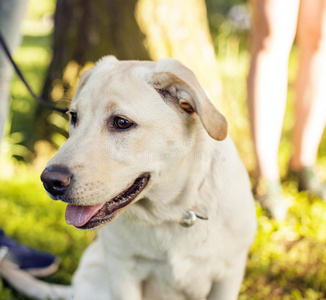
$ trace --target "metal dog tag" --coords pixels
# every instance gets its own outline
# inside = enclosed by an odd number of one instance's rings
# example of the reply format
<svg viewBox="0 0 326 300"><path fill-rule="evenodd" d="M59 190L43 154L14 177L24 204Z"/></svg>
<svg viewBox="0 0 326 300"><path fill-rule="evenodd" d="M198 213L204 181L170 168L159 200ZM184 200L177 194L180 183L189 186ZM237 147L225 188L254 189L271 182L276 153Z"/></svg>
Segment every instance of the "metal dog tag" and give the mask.
<svg viewBox="0 0 326 300"><path fill-rule="evenodd" d="M195 211L190 210L186 213L188 214L180 220L179 219L179 224L183 226L184 227L190 227L194 225L197 219L197 217L195 213L193 212Z"/></svg>

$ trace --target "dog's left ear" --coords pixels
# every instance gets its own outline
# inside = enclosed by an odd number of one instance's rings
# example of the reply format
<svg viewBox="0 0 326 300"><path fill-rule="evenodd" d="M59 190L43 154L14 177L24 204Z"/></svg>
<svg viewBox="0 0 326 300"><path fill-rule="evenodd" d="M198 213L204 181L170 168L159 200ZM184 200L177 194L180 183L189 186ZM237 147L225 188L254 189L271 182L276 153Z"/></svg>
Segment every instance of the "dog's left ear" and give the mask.
<svg viewBox="0 0 326 300"><path fill-rule="evenodd" d="M180 107L189 113L197 113L204 127L210 136L216 140L220 141L226 138L227 134L227 122L225 118L215 107L210 101L203 90L193 72L178 61L173 59L165 59L163 60L159 60L156 64L156 68L151 79L151 83L155 89L162 93L168 93L179 101Z"/></svg>

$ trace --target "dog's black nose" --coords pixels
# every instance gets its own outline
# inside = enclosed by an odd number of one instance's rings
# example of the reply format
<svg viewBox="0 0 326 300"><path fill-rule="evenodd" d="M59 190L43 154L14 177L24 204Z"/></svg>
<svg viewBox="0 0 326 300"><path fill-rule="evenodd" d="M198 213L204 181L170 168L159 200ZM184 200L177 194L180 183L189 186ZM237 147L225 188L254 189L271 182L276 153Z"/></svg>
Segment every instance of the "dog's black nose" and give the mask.
<svg viewBox="0 0 326 300"><path fill-rule="evenodd" d="M60 196L64 194L68 188L70 184L72 176L72 175L68 168L63 166L55 165L47 167L43 172L42 171L41 177L44 187L51 195L56 196Z"/></svg>

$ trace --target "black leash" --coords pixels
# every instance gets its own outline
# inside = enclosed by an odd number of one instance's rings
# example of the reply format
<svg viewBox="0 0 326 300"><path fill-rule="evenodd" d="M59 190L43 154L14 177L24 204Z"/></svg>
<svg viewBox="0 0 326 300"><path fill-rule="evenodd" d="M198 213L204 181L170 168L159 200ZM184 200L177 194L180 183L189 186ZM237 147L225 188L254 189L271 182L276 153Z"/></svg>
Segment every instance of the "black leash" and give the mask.
<svg viewBox="0 0 326 300"><path fill-rule="evenodd" d="M53 103L46 101L34 93L30 86L25 79L21 71L17 65L14 61L12 57L5 41L2 35L1 30L0 33L0 43L7 57L11 63L16 72L18 76L22 81L31 95L32 95L34 99L42 105L48 108L49 109L57 111L64 114L68 111L68 109L64 109L58 108Z"/></svg>

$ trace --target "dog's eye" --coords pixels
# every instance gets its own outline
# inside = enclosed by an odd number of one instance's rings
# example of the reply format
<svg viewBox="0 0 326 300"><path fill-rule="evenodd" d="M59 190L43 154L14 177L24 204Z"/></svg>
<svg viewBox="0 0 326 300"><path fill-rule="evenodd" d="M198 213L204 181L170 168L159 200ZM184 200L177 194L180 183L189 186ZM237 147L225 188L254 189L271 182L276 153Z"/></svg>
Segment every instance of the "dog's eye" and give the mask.
<svg viewBox="0 0 326 300"><path fill-rule="evenodd" d="M67 112L70 114L70 123L74 126L76 125L77 121L77 112L75 111L71 111Z"/></svg>
<svg viewBox="0 0 326 300"><path fill-rule="evenodd" d="M134 123L133 123L127 119L122 117L117 116L117 117L114 118L114 120L113 124L115 128L120 129L127 129L131 127Z"/></svg>

